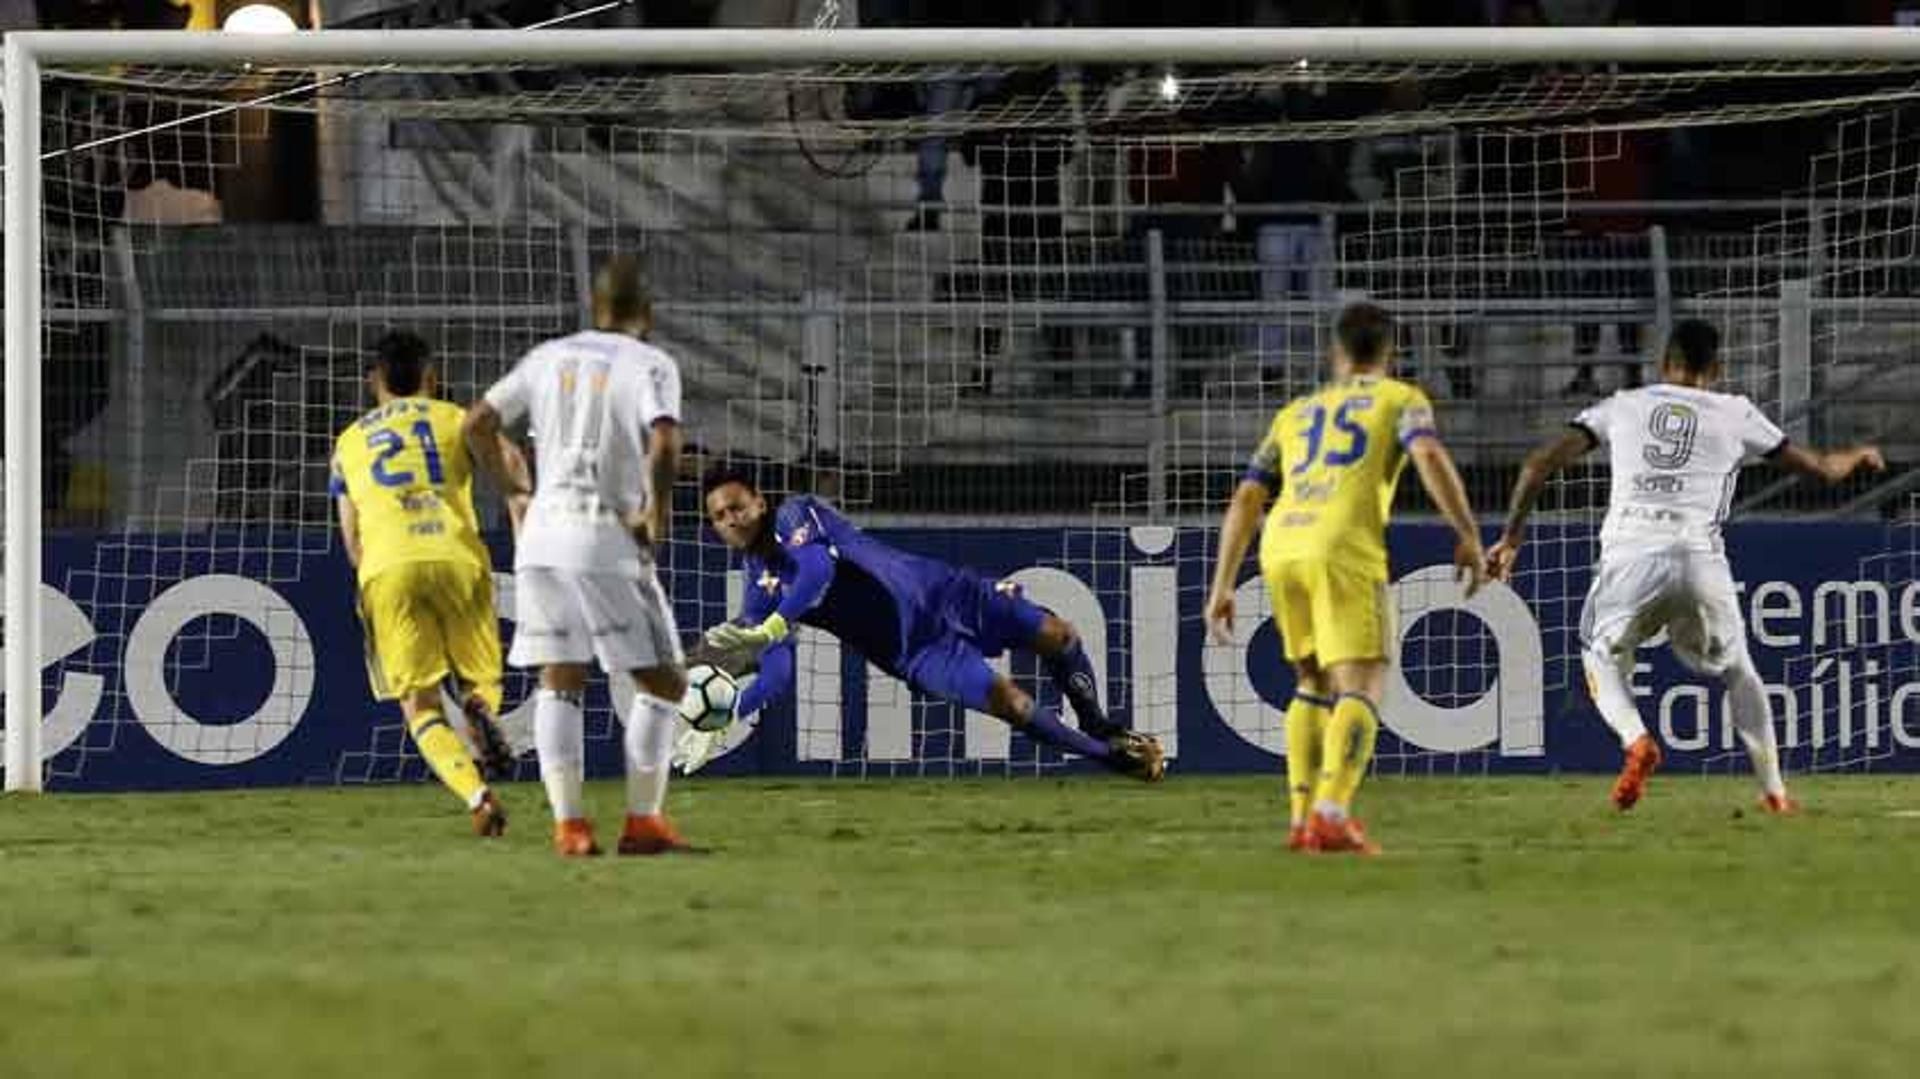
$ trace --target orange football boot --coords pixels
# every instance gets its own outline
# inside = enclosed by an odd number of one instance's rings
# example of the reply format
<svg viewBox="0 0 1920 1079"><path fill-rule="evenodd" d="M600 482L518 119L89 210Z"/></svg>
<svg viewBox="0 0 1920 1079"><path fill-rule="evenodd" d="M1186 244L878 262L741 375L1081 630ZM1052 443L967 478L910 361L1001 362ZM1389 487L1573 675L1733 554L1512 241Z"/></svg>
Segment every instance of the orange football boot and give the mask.
<svg viewBox="0 0 1920 1079"><path fill-rule="evenodd" d="M498 837L503 835L507 824L508 818L503 808L491 791L483 793L481 802L471 810L472 827L475 834L481 837Z"/></svg>
<svg viewBox="0 0 1920 1079"><path fill-rule="evenodd" d="M1643 796L1647 780L1660 766L1663 756L1658 745L1650 735L1644 734L1637 738L1627 750L1626 759L1611 792L1611 800L1617 809L1624 812L1634 807Z"/></svg>
<svg viewBox="0 0 1920 1079"><path fill-rule="evenodd" d="M1759 806L1762 812L1770 815L1783 816L1789 816L1799 814L1801 807L1797 801L1784 793L1776 795L1769 793L1763 795L1759 801Z"/></svg>
<svg viewBox="0 0 1920 1079"><path fill-rule="evenodd" d="M693 852L694 848L683 839L667 817L659 812L646 815L627 814L617 852L622 855L652 855Z"/></svg>
<svg viewBox="0 0 1920 1079"><path fill-rule="evenodd" d="M1351 816L1341 821L1335 821L1317 812L1311 816L1306 827L1306 843L1303 849L1310 853L1351 853L1366 856L1381 854L1380 847L1368 839L1363 824Z"/></svg>
<svg viewBox="0 0 1920 1079"><path fill-rule="evenodd" d="M1287 848L1290 852L1301 852L1307 849L1309 841L1309 834L1305 824L1291 824L1289 832Z"/></svg>
<svg viewBox="0 0 1920 1079"><path fill-rule="evenodd" d="M554 837L554 848L561 857L594 857L602 853L595 840L590 820L586 818L570 818L556 822Z"/></svg>

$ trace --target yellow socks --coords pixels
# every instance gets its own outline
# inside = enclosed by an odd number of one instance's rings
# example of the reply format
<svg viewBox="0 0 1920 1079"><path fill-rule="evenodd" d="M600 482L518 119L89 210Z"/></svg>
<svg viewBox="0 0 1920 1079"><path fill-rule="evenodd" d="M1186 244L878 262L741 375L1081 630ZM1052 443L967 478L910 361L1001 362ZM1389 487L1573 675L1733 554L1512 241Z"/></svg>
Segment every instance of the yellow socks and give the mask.
<svg viewBox="0 0 1920 1079"><path fill-rule="evenodd" d="M1315 808L1324 812L1331 807L1343 818L1363 778L1373 754L1379 723L1377 712L1369 701L1357 694L1342 694L1337 699L1325 727L1320 778L1315 793Z"/></svg>
<svg viewBox="0 0 1920 1079"><path fill-rule="evenodd" d="M1335 702L1331 699L1296 691L1288 707L1284 720L1288 790L1292 825L1303 824L1311 807L1316 781L1321 769L1321 753L1329 711Z"/></svg>
<svg viewBox="0 0 1920 1079"><path fill-rule="evenodd" d="M409 722L409 729L417 748L442 783L461 799L468 808L476 807L487 788L465 745L439 710L418 712Z"/></svg>

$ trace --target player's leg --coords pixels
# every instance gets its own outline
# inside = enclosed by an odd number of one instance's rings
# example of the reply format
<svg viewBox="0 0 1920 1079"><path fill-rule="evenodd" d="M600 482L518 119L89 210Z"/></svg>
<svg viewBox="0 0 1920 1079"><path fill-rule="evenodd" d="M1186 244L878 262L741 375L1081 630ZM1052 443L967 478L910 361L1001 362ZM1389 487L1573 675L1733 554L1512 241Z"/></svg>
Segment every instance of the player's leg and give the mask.
<svg viewBox="0 0 1920 1079"><path fill-rule="evenodd" d="M627 806L618 852L624 855L645 855L691 851L663 811L677 721L676 707L688 688L683 659L669 601L652 572L639 579L600 575L582 579L592 625L620 629L595 633L594 652L605 670L630 670L635 688L623 737Z"/></svg>
<svg viewBox="0 0 1920 1079"><path fill-rule="evenodd" d="M367 583L363 596L368 631L373 637L377 661L385 683L398 697L409 733L419 753L440 781L475 815L476 828L482 828L481 810L491 797L470 754L445 716L438 685L449 674L441 624L433 609L434 599L444 584L442 563L421 562L396 565ZM481 834L498 834L489 821Z"/></svg>
<svg viewBox="0 0 1920 1079"><path fill-rule="evenodd" d="M460 576L447 591L443 603L443 622L448 658L483 773L490 780L510 779L514 766L513 752L498 722L502 697L501 682L503 661L490 570L475 568Z"/></svg>
<svg viewBox="0 0 1920 1079"><path fill-rule="evenodd" d="M1351 813L1352 804L1371 761L1380 723L1378 707L1383 693L1387 656L1394 641L1386 580L1370 573L1348 570L1329 562L1301 562L1300 576L1313 622L1314 653L1333 701L1325 722L1320 751L1320 767L1308 829L1308 849L1369 853L1377 851Z"/></svg>
<svg viewBox="0 0 1920 1079"><path fill-rule="evenodd" d="M1150 782L1163 778L1165 769L1164 755L1157 741L1123 730L1109 738L1100 738L1063 722L1056 707L1040 704L1005 675L993 670L982 660L968 682L985 681L984 692L967 692L979 704L940 692L948 700L959 700L970 708L996 716L1039 743L1094 760L1115 771Z"/></svg>
<svg viewBox="0 0 1920 1079"><path fill-rule="evenodd" d="M1380 724L1378 705L1383 690L1386 662L1381 658L1339 660L1326 668L1326 684L1332 692L1333 706L1328 712L1320 753L1320 773L1314 789L1313 811L1309 821L1310 843L1323 849L1367 851L1371 849L1352 814L1352 804L1372 759Z"/></svg>
<svg viewBox="0 0 1920 1079"><path fill-rule="evenodd" d="M599 853L584 808L584 723L582 706L591 642L588 626L571 574L545 567L526 567L516 573L516 627L508 661L518 668L539 667L540 685L534 696L534 735L541 776L555 820L555 848L563 856L586 856Z"/></svg>
<svg viewBox="0 0 1920 1079"><path fill-rule="evenodd" d="M958 614L984 656L994 656L1010 648L1024 648L1036 654L1045 673L1069 704L1080 729L1098 739L1109 739L1126 729L1109 718L1100 704L1097 679L1078 632L1072 624L1026 598L1018 585L1009 581L989 583L967 576L967 584L955 605L964 608Z"/></svg>
<svg viewBox="0 0 1920 1079"><path fill-rule="evenodd" d="M1314 657L1304 656L1294 663L1296 685L1285 716L1285 733L1289 803L1289 848L1299 850L1305 847L1306 826L1321 765L1325 727L1335 703L1329 691L1329 686Z"/></svg>
<svg viewBox="0 0 1920 1079"><path fill-rule="evenodd" d="M582 663L549 663L541 668L540 689L536 691L534 718L535 744L542 780L555 820L554 842L556 851L566 857L589 856L600 854L584 804L584 723L583 706L587 667Z"/></svg>
<svg viewBox="0 0 1920 1079"><path fill-rule="evenodd" d="M1603 719L1620 740L1625 760L1609 795L1615 806L1622 811L1632 808L1643 796L1646 784L1663 759L1659 746L1646 729L1633 698L1630 682L1637 646L1663 625L1671 564L1663 555L1653 554L1598 566L1581 618L1581 658L1591 698Z"/></svg>
<svg viewBox="0 0 1920 1079"><path fill-rule="evenodd" d="M1686 596L1669 625L1673 650L1683 663L1699 673L1720 678L1727 692L1732 719L1761 789L1761 806L1769 812L1792 813L1798 807L1787 794L1781 773L1771 705L1746 646L1746 630L1740 614L1730 568L1722 557L1690 557L1686 581Z"/></svg>
<svg viewBox="0 0 1920 1079"><path fill-rule="evenodd" d="M1743 648L1722 675L1736 729L1746 751L1761 789L1761 805L1769 812L1792 813L1799 807L1788 794L1781 771L1771 703L1747 649Z"/></svg>
<svg viewBox="0 0 1920 1079"><path fill-rule="evenodd" d="M1307 824L1321 769L1326 723L1335 704L1316 653L1310 580L1314 575L1312 564L1298 561L1262 561L1262 574L1269 598L1273 621L1281 639L1283 655L1296 672L1296 687L1285 717L1290 822L1289 850L1307 850Z"/></svg>
<svg viewBox="0 0 1920 1079"><path fill-rule="evenodd" d="M925 647L903 666L910 683L922 692L1001 719L1039 743L1097 761L1109 767L1151 781L1164 775L1164 761L1157 743L1126 733L1102 739L1063 723L1056 708L1042 705L1006 676L993 669L973 643L950 635Z"/></svg>
<svg viewBox="0 0 1920 1079"><path fill-rule="evenodd" d="M487 786L475 761L445 715L438 684L409 692L402 704L409 732L418 751L440 781L459 798L469 810L475 833L485 838L504 834L507 818L502 806Z"/></svg>
<svg viewBox="0 0 1920 1079"><path fill-rule="evenodd" d="M663 811L677 719L675 704L686 692L686 673L678 664L633 671L637 689L623 739L626 768L627 812L618 849L622 855L651 855L692 850Z"/></svg>
<svg viewBox="0 0 1920 1079"><path fill-rule="evenodd" d="M1100 703L1097 678L1078 632L1072 624L1052 613L1017 596L1011 598L1013 604L1029 608L1037 615L1035 628L1026 639L1029 647L1039 658L1046 674L1068 702L1081 729L1097 738L1110 738L1126 729L1108 717Z"/></svg>

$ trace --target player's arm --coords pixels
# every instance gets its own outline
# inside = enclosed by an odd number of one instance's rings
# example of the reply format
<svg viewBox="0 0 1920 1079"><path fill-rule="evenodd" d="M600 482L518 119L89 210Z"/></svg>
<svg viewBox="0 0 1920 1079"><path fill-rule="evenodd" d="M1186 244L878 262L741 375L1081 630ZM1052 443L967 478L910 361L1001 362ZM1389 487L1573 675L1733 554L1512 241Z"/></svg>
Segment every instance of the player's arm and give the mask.
<svg viewBox="0 0 1920 1079"><path fill-rule="evenodd" d="M1455 553L1456 579L1465 579L1467 596L1472 596L1486 581L1486 555L1482 548L1478 527L1463 484L1451 455L1437 435L1429 431L1417 434L1407 440L1405 446L1427 494L1457 535Z"/></svg>
<svg viewBox="0 0 1920 1079"><path fill-rule="evenodd" d="M1882 471L1886 467L1884 457L1877 446L1864 445L1835 450L1821 450L1802 447L1784 440L1767 458L1776 464L1789 470L1818 479L1830 485L1842 482L1859 470Z"/></svg>
<svg viewBox="0 0 1920 1079"><path fill-rule="evenodd" d="M361 562L362 552L359 536L357 509L349 496L342 494L336 498L344 550L351 567L357 570Z"/></svg>
<svg viewBox="0 0 1920 1079"><path fill-rule="evenodd" d="M679 471L682 448L682 436L678 422L669 418L657 418L651 426L647 459L649 493L647 514L642 526L644 533L639 538L644 545L665 543L669 530L673 487Z"/></svg>
<svg viewBox="0 0 1920 1079"><path fill-rule="evenodd" d="M835 566L832 554L817 535L813 541L787 547L785 551L794 564L791 580L784 580L784 596L773 610L754 621L764 608L752 602L745 607L741 621L725 623L708 630L705 636L707 643L717 648L755 653L788 640L791 625L821 602L834 578Z"/></svg>
<svg viewBox="0 0 1920 1079"><path fill-rule="evenodd" d="M649 444L647 457L648 511L642 526L646 535L639 537L643 544L657 545L665 542L669 533L673 486L678 476L682 447L682 437L679 420L681 412L681 390L678 366L665 358L651 368L643 389L645 414L649 428Z"/></svg>
<svg viewBox="0 0 1920 1079"><path fill-rule="evenodd" d="M333 495L337 509L344 550L351 567L357 571L361 561L362 553L358 523L358 512L348 492L337 456L332 462L329 483L329 492Z"/></svg>
<svg viewBox="0 0 1920 1079"><path fill-rule="evenodd" d="M1528 455L1517 478L1509 500L1509 509L1501 537L1488 555L1488 574L1496 580L1508 580L1524 538L1526 523L1541 491L1552 477L1593 449L1598 443L1593 433L1584 426L1572 425L1552 440L1539 446Z"/></svg>
<svg viewBox="0 0 1920 1079"><path fill-rule="evenodd" d="M516 523L524 513L526 504L532 493L530 473L524 457L503 434L503 417L491 401L483 399L468 408L461 426L462 435L472 456L476 470L505 495L511 515Z"/></svg>
<svg viewBox="0 0 1920 1079"><path fill-rule="evenodd" d="M738 697L735 706L735 718L746 718L756 715L769 704L785 695L793 688L796 666L794 645L789 637L769 647L760 654L757 669Z"/></svg>
<svg viewBox="0 0 1920 1079"><path fill-rule="evenodd" d="M1235 596L1240 568L1270 502L1280 488L1283 451L1280 442L1271 431L1255 449L1227 505L1222 520L1220 544L1205 614L1210 633L1220 643L1231 643L1235 618Z"/></svg>
<svg viewBox="0 0 1920 1079"><path fill-rule="evenodd" d="M531 470L525 454L514 441L502 432L497 434L496 441L508 479L506 484L502 486L509 515L511 531L517 536L524 519L534 485Z"/></svg>
<svg viewBox="0 0 1920 1079"><path fill-rule="evenodd" d="M1440 439L1432 405L1424 393L1416 390L1402 406L1396 418L1395 437L1401 449L1411 458L1426 494L1456 533L1457 540L1454 555L1457 579L1465 579L1467 596L1472 596L1485 581L1486 567L1477 523L1453 459Z"/></svg>

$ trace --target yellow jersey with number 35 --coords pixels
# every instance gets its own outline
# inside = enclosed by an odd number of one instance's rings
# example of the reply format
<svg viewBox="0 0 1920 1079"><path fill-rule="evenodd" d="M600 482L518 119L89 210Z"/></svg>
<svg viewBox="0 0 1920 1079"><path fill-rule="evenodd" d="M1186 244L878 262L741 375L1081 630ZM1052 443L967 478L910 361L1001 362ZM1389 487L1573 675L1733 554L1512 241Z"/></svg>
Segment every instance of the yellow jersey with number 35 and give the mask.
<svg viewBox="0 0 1920 1079"><path fill-rule="evenodd" d="M423 397L398 398L365 414L337 437L332 465L331 494L349 497L357 513L362 555L357 578L363 585L392 565L409 562L457 562L490 569L490 560L480 536L471 497L472 463L460 430L465 410L449 402Z"/></svg>
<svg viewBox="0 0 1920 1079"><path fill-rule="evenodd" d="M1408 446L1415 438L1437 435L1431 402L1423 391L1411 383L1380 375L1365 375L1331 383L1282 407L1249 462L1244 478L1262 483L1279 494L1270 510L1261 536L1260 557L1263 566L1294 560L1325 560L1384 579L1388 571L1384 532Z"/></svg>

